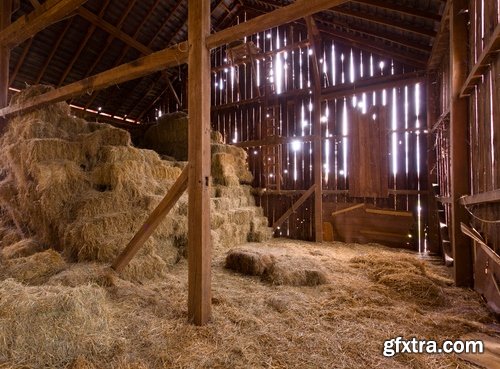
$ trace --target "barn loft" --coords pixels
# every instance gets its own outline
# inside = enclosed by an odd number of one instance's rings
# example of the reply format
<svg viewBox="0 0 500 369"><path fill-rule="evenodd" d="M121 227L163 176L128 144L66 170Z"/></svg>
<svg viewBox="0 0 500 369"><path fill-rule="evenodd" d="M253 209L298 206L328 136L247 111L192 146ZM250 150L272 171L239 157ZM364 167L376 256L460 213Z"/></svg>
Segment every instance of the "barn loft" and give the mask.
<svg viewBox="0 0 500 369"><path fill-rule="evenodd" d="M0 368L378 368L498 368L500 293L500 63L500 2L496 0L129 0L0 0ZM481 340L486 353L385 352L384 341L396 338L428 340Z"/></svg>

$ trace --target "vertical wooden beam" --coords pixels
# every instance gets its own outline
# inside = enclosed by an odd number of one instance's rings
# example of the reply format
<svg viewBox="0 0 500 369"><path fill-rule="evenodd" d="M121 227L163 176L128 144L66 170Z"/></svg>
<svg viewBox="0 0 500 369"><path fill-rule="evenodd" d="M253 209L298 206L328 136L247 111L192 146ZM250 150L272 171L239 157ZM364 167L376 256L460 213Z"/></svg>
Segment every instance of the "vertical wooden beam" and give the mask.
<svg viewBox="0 0 500 369"><path fill-rule="evenodd" d="M0 108L7 106L8 102L9 75L9 71L10 49L8 46L0 46ZM12 0L0 0L0 31L6 28L10 25L11 21ZM3 126L2 122L0 120L0 125Z"/></svg>
<svg viewBox="0 0 500 369"><path fill-rule="evenodd" d="M313 82L313 132L314 136L313 151L313 169L315 190L314 203L314 216L315 238L316 242L323 242L323 235L322 178L322 154L321 99L321 78L319 60L321 49L321 41L319 32L315 22L311 15L305 18L308 31L308 37L311 41Z"/></svg>
<svg viewBox="0 0 500 369"><path fill-rule="evenodd" d="M452 0L450 15L450 58L451 92L450 119L451 191L452 204L451 235L454 263L454 278L457 286L468 287L472 286L473 280L473 272L472 251L470 240L461 232L460 223L468 224L467 210L459 204L460 197L469 193L468 136L468 99L460 97L461 89L467 77L467 62L468 58L467 45L467 13L463 11L468 7L468 0Z"/></svg>
<svg viewBox="0 0 500 369"><path fill-rule="evenodd" d="M188 57L189 103L189 128L188 149L189 169L188 192L189 197L188 216L188 282L189 286L188 297L188 319L196 325L204 325L211 319L211 240L210 217L210 195L209 191L211 162L210 133L210 107L211 103L210 78L210 52L206 44L206 38L210 33L210 1L188 0L188 41L189 53Z"/></svg>

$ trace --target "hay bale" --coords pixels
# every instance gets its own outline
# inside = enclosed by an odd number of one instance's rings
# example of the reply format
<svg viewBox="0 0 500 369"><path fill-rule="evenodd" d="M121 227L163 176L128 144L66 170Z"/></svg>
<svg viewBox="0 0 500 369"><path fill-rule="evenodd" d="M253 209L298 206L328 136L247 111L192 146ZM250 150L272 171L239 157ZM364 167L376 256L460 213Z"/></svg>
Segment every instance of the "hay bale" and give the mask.
<svg viewBox="0 0 500 369"><path fill-rule="evenodd" d="M247 161L247 153L241 148L235 146L212 143L211 147L212 157L212 165L211 169L214 183L226 186L238 186L240 183L245 184L250 184L253 180L253 174L249 171Z"/></svg>
<svg viewBox="0 0 500 369"><path fill-rule="evenodd" d="M314 286L329 283L328 273L317 260L303 254L303 252L297 249L287 248L275 248L263 246L256 246L249 245L230 250L227 254L225 264L226 268L239 272L246 275L261 276L262 281L277 285L304 286Z"/></svg>
<svg viewBox="0 0 500 369"><path fill-rule="evenodd" d="M120 339L112 329L113 323L112 313L107 301L105 291L99 287L90 285L73 288L56 286L42 287L28 287L9 279L0 283L0 352L0 362L9 362L35 368L61 368L71 363L79 356L91 356L96 358L109 357L115 353Z"/></svg>
<svg viewBox="0 0 500 369"><path fill-rule="evenodd" d="M141 145L143 147L151 149L163 155L167 155L173 157L177 160L184 161L188 160L188 121L187 114L183 112L178 112L164 115L158 120L157 124L152 125L145 133Z"/></svg>
<svg viewBox="0 0 500 369"><path fill-rule="evenodd" d="M274 261L274 255L259 251L253 248L252 249L238 248L229 251L226 257L225 266L227 268L241 273L247 275L258 276L262 276L268 268L270 268Z"/></svg>
<svg viewBox="0 0 500 369"><path fill-rule="evenodd" d="M48 281L49 278L63 270L68 266L59 253L53 250L45 250L47 251L37 253L33 255L9 260L6 261L6 274L10 277L20 282L31 285L40 285Z"/></svg>
<svg viewBox="0 0 500 369"><path fill-rule="evenodd" d="M325 284L329 282L328 275L326 271L313 259L296 258L286 257L288 258L279 259L266 270L262 276L263 280L275 285L306 286L315 286Z"/></svg>
<svg viewBox="0 0 500 369"><path fill-rule="evenodd" d="M54 247L70 260L84 262L90 261L111 262L127 244L179 176L184 165L174 161L163 161L155 151L138 149L131 146L129 132L105 124L89 123L70 115L67 105L63 103L56 106L49 106L12 118L6 132L0 139L0 220L1 246L7 246L30 234L37 238L43 249ZM262 210L257 208L249 187L238 184L251 179L244 150L222 144L221 134L212 134L215 144L213 152L223 157L221 180L226 185L218 185L218 194L227 200L223 206L212 208L215 250L244 243L248 240L260 240L270 236ZM187 230L187 195L181 198L124 274L135 280L163 275L184 253ZM187 146L187 119L185 113L163 118L159 123L163 128L173 125L172 130L168 129L171 142L181 142L184 150ZM42 86L18 95L13 101L22 102L50 89ZM21 256L26 251L17 251L17 246L9 250ZM162 142L161 147L168 147L168 141Z"/></svg>

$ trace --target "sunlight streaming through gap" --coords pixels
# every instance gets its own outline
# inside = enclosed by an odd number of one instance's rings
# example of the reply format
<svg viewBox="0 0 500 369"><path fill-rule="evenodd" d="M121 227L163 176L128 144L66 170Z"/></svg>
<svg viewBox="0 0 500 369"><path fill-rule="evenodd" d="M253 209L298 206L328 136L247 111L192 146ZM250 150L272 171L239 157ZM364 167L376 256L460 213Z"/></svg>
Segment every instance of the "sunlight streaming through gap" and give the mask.
<svg viewBox="0 0 500 369"><path fill-rule="evenodd" d="M398 170L397 153L397 143L398 145L397 137L397 133L395 132L397 129L397 91L395 87L392 90L392 127L391 127L393 131L392 136L392 172L395 178Z"/></svg>
<svg viewBox="0 0 500 369"><path fill-rule="evenodd" d="M416 134L416 149L417 183L417 190L421 190L420 184L421 162L420 139L420 133L419 129L421 125L420 122L420 109L421 105L420 88L421 87L420 83L415 83L415 105L416 123L415 125L417 129ZM422 227L422 209L421 196L419 193L417 203L417 213L418 235L418 245L420 253L427 252L427 246L425 242L423 242Z"/></svg>
<svg viewBox="0 0 500 369"><path fill-rule="evenodd" d="M343 147L343 169L342 169L340 174L343 174L344 177L347 177L347 157L348 149L347 151L348 144L347 140L348 130L347 106L347 100L348 99L344 98L343 110L342 115L342 131L343 139L342 137Z"/></svg>

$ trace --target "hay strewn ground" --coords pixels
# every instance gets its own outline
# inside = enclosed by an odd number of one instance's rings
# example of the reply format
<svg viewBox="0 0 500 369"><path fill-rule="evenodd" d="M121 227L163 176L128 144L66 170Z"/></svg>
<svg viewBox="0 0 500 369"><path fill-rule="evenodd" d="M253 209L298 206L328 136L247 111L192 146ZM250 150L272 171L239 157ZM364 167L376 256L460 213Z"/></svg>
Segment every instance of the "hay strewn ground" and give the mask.
<svg viewBox="0 0 500 369"><path fill-rule="evenodd" d="M451 287L445 267L422 262L408 252L388 249L380 246L335 243L320 245L274 239L267 247L308 256L328 272L328 284L312 287L276 285L225 269L225 253L216 254L213 263L213 322L201 328L187 324L187 264L185 260L177 264L165 277L138 284L120 279L101 264L74 264L67 270L51 277L45 286L27 287L11 280L0 282L0 330L5 338L0 339L0 362L4 362L3 368L18 368L15 363L30 368L41 368L46 359L55 368L343 368L430 368L477 368L451 355L399 355L389 359L382 356L383 340L399 336L432 339L457 339L465 333L488 331L487 324L494 321L475 292ZM415 275L426 279L423 290L430 284L434 286L428 299L423 299L420 288L415 299L399 284L386 283L380 275L396 275L406 273L409 281ZM13 326L21 327L30 324L20 341L15 340L20 331L12 331ZM31 356L36 349L52 351L52 356ZM49 306L54 307L53 316L45 317ZM53 299L44 298L55 291L58 297ZM34 310L43 312L26 320ZM71 308L61 308L61 299Z"/></svg>

